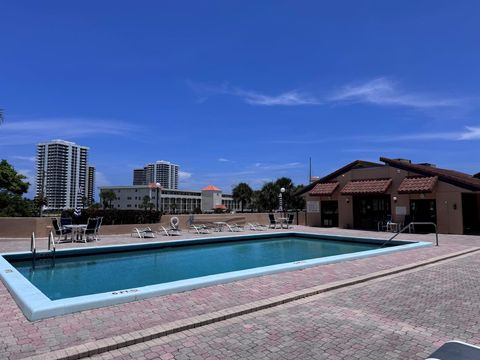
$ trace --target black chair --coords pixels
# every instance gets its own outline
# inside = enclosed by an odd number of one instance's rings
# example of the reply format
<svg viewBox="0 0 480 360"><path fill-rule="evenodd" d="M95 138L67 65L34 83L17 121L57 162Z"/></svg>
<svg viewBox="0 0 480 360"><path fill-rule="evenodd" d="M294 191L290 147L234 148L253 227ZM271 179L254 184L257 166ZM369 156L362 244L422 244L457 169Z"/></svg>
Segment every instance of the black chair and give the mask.
<svg viewBox="0 0 480 360"><path fill-rule="evenodd" d="M294 214L288 214L287 227L288 228L294 227L293 226Z"/></svg>
<svg viewBox="0 0 480 360"><path fill-rule="evenodd" d="M83 232L82 237L82 239L86 242L88 241L89 237L95 239L93 240L98 241L97 232L98 227L97 226L98 222L98 218L89 218L87 222L87 225Z"/></svg>
<svg viewBox="0 0 480 360"><path fill-rule="evenodd" d="M60 225L58 218L52 218L52 224L54 231L55 236L56 234L57 239L57 243L61 242L60 241L62 236L65 236L64 240L66 241L67 239L67 235L72 233L72 229L67 229Z"/></svg>
<svg viewBox="0 0 480 360"><path fill-rule="evenodd" d="M60 226L63 227L66 225L72 225L73 221L72 223L72 218L70 217L64 217L60 218Z"/></svg>
<svg viewBox="0 0 480 360"><path fill-rule="evenodd" d="M100 227L101 227L103 221L103 217L97 217L97 221L96 236L97 238L96 239L97 241L100 240L98 237Z"/></svg>
<svg viewBox="0 0 480 360"><path fill-rule="evenodd" d="M272 213L271 213L267 216L269 216L269 222L270 220L269 228L277 228L277 225L280 225L278 221L277 221Z"/></svg>

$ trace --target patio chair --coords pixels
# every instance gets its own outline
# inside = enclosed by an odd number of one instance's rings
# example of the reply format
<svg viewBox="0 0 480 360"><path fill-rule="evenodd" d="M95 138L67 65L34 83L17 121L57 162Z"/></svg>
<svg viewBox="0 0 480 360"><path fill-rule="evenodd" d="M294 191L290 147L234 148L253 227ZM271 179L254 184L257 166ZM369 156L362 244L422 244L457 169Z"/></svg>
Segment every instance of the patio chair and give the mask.
<svg viewBox="0 0 480 360"><path fill-rule="evenodd" d="M193 230L195 233L200 234L207 234L211 233L209 229L206 225L202 224L196 224L198 225L192 224L191 225L190 230Z"/></svg>
<svg viewBox="0 0 480 360"><path fill-rule="evenodd" d="M239 232L243 231L243 227L242 227L239 225L235 224L231 224L225 223L224 225L230 233L231 232Z"/></svg>
<svg viewBox="0 0 480 360"><path fill-rule="evenodd" d="M67 229L62 227L64 226L60 226L60 222L58 218L52 218L52 224L54 231L54 233L57 238L57 243L60 243L61 237L64 236L64 241L68 240L67 239L67 235L68 235L72 233L72 229Z"/></svg>
<svg viewBox="0 0 480 360"><path fill-rule="evenodd" d="M100 240L99 235L99 230L101 226L103 221L103 217L97 217L97 227L96 231L97 237L97 241Z"/></svg>
<svg viewBox="0 0 480 360"><path fill-rule="evenodd" d="M160 226L160 232L163 232L165 235L170 236L174 236L181 235L181 230L179 227L179 221L178 217L172 217L170 220L170 227L168 228L163 227L165 226Z"/></svg>
<svg viewBox="0 0 480 360"><path fill-rule="evenodd" d="M268 227L265 225L260 224L256 223L249 223L247 224L250 230L257 231L263 231L267 230Z"/></svg>
<svg viewBox="0 0 480 360"><path fill-rule="evenodd" d="M268 213L270 223L269 226L269 228L277 228L277 224L279 226L281 226L281 223L276 220L274 216L274 214L270 213L269 215Z"/></svg>
<svg viewBox="0 0 480 360"><path fill-rule="evenodd" d="M132 231L131 235L132 237L145 238L155 238L155 235L151 228L147 227L145 228L134 228Z"/></svg>
<svg viewBox="0 0 480 360"><path fill-rule="evenodd" d="M480 347L479 347L459 341L449 341L444 344L427 358L427 360L474 360L480 358Z"/></svg>
<svg viewBox="0 0 480 360"><path fill-rule="evenodd" d="M287 227L287 229L289 228L293 228L293 226L294 214L288 214L288 219L286 223Z"/></svg>
<svg viewBox="0 0 480 360"><path fill-rule="evenodd" d="M60 218L60 226L63 227L66 225L72 225L73 222L71 217L64 217Z"/></svg>
<svg viewBox="0 0 480 360"><path fill-rule="evenodd" d="M83 239L85 243L87 242L89 238L98 241L97 232L98 227L97 226L98 222L98 218L88 218L87 225L83 230L83 232L81 235L81 240Z"/></svg>

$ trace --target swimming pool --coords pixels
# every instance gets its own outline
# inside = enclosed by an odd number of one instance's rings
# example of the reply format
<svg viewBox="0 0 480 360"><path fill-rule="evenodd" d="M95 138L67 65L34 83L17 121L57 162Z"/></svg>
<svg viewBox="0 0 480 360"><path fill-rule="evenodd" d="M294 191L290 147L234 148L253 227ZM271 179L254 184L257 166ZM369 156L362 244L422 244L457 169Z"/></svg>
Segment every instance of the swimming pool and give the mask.
<svg viewBox="0 0 480 360"><path fill-rule="evenodd" d="M399 241L391 242L388 247L380 248L382 241L373 239L340 237L301 233L268 234L210 238L118 246L65 250L57 251L54 267L49 253L40 253L33 268L31 253L4 254L0 260L0 276L29 320L33 320L93 308L146 298L240 279L334 262L381 254L430 244Z"/></svg>

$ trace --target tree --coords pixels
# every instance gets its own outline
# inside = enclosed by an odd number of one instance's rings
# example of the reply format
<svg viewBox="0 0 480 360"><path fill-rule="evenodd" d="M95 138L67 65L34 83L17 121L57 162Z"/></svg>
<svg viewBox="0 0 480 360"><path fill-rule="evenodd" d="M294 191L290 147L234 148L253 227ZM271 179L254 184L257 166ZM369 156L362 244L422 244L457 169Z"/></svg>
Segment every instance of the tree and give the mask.
<svg viewBox="0 0 480 360"><path fill-rule="evenodd" d="M28 190L30 183L23 181L27 178L25 176L16 172L12 165L11 165L5 160L0 161L0 216L34 216L35 212L34 203L30 200L22 197Z"/></svg>
<svg viewBox="0 0 480 360"><path fill-rule="evenodd" d="M43 213L43 207L47 205L48 205L48 201L47 197L43 195L43 193L36 196L33 201L36 209L37 209L39 216L42 217Z"/></svg>
<svg viewBox="0 0 480 360"><path fill-rule="evenodd" d="M7 191L17 195L21 195L27 192L30 184L24 181L27 178L23 175L18 173L14 170L13 166L9 164L5 159L0 162L0 191Z"/></svg>
<svg viewBox="0 0 480 360"><path fill-rule="evenodd" d="M142 204L139 206L144 209L146 210L144 211L151 210L149 211L153 210L154 206L154 205L151 201L151 200L150 196L146 195L142 198Z"/></svg>
<svg viewBox="0 0 480 360"><path fill-rule="evenodd" d="M242 182L237 185L233 188L232 195L235 200L240 202L241 206L241 210L243 213L245 204L250 203L251 203L252 195L253 195L253 191L250 186L246 183Z"/></svg>
<svg viewBox="0 0 480 360"><path fill-rule="evenodd" d="M268 211L272 211L278 208L278 201L279 189L273 182L269 182L264 184L260 191L258 198L258 204L259 210L263 211L267 210Z"/></svg>
<svg viewBox="0 0 480 360"><path fill-rule="evenodd" d="M0 109L0 123L3 123L4 119L4 110L2 109Z"/></svg>
<svg viewBox="0 0 480 360"><path fill-rule="evenodd" d="M104 209L105 209L108 207L112 208L112 201L116 200L117 199L115 194L113 190L102 190L99 195L103 205Z"/></svg>

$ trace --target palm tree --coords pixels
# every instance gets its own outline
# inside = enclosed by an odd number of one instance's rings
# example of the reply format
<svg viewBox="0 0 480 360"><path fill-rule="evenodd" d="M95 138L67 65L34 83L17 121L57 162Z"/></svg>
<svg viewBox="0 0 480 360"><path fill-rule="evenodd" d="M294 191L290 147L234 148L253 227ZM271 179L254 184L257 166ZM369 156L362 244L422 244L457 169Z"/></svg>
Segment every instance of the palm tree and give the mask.
<svg viewBox="0 0 480 360"><path fill-rule="evenodd" d="M113 190L105 190L99 193L101 194L99 195L102 200L103 206L105 210L108 207L112 208L112 201L116 200L116 196Z"/></svg>
<svg viewBox="0 0 480 360"><path fill-rule="evenodd" d="M252 195L253 195L253 191L250 186L246 183L240 183L234 187L232 193L232 195L235 200L240 202L241 206L241 212L245 211L244 210L244 207L246 203L251 203Z"/></svg>
<svg viewBox="0 0 480 360"><path fill-rule="evenodd" d="M3 123L4 119L4 110L2 109L0 109L0 123Z"/></svg>

